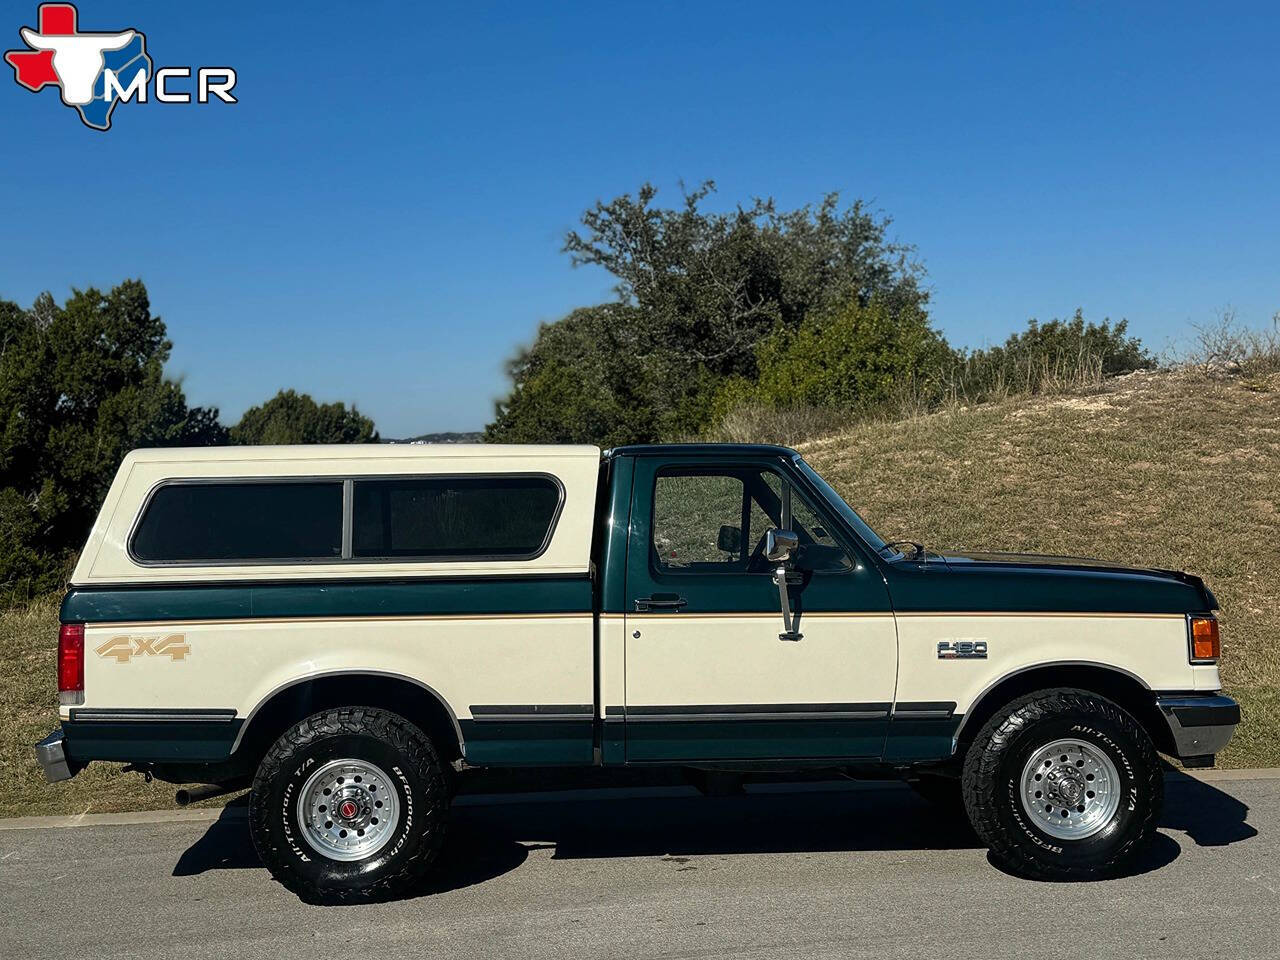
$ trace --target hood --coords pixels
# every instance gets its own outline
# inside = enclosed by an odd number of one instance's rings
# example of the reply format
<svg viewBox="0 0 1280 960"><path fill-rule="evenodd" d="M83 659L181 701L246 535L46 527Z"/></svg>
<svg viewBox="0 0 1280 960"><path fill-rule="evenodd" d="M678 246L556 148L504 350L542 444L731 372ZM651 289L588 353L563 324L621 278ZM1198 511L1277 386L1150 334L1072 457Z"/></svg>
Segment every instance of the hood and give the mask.
<svg viewBox="0 0 1280 960"><path fill-rule="evenodd" d="M957 609L966 609L970 602L989 609L1046 609L1145 612L1201 612L1218 608L1217 600L1199 576L1179 571L1120 564L1096 559L1047 555L949 550L929 553L926 559L909 565L922 573L932 572L933 590L950 596Z"/></svg>
<svg viewBox="0 0 1280 960"><path fill-rule="evenodd" d="M948 564L977 564L1022 567L1045 567L1063 569L1102 570L1168 578L1191 584L1204 584L1199 576L1179 571L1117 563L1094 558L1007 552L960 551L945 551L936 555Z"/></svg>

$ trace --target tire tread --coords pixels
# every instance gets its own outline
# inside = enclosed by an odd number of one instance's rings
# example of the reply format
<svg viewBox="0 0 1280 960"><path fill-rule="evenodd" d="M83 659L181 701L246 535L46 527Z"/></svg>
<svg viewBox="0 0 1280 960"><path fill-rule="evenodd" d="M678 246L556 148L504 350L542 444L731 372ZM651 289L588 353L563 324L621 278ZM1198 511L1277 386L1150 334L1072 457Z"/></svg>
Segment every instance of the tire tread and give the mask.
<svg viewBox="0 0 1280 960"><path fill-rule="evenodd" d="M1075 688L1055 688L1032 693L1016 699L994 715L978 733L965 756L961 785L963 800L973 828L997 858L1030 878L1053 880L1082 880L1109 876L1123 869L1142 851L1154 833L1162 805L1163 773L1159 758L1148 734L1128 711L1103 696ZM1104 864L1094 865L1051 862L1037 856L1002 824L998 815L999 791L992 786L1000 782L1000 764L1012 739L1039 721L1060 714L1078 714L1101 718L1123 730L1139 750L1134 762L1135 772L1152 799L1125 843L1111 853Z"/></svg>
<svg viewBox="0 0 1280 960"><path fill-rule="evenodd" d="M415 725L398 715L378 708L356 706L328 709L299 721L277 739L260 762L252 784L249 808L250 829L255 849L274 877L300 897L327 903L365 903L391 899L412 889L430 869L443 843L450 794L444 767L430 739ZM422 803L424 836L394 869L374 883L359 888L323 887L309 882L290 869L292 853L271 842L266 818L275 814L266 807L270 784L290 765L299 752L319 740L342 735L370 736L385 740L401 752L425 785Z"/></svg>

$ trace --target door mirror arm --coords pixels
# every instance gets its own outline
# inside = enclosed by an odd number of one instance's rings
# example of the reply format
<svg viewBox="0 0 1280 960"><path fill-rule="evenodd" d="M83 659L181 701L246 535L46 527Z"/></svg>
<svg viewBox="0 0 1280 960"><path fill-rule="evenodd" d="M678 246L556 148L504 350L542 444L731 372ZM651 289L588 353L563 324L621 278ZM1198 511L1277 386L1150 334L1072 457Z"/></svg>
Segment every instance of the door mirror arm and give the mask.
<svg viewBox="0 0 1280 960"><path fill-rule="evenodd" d="M773 580L778 589L784 628L784 632L779 634L779 639L783 641L800 641L804 636L797 631L792 616L788 585L788 574L792 559L799 546L799 538L794 532L787 530L771 529L766 532L765 551L767 559L777 565L773 573Z"/></svg>

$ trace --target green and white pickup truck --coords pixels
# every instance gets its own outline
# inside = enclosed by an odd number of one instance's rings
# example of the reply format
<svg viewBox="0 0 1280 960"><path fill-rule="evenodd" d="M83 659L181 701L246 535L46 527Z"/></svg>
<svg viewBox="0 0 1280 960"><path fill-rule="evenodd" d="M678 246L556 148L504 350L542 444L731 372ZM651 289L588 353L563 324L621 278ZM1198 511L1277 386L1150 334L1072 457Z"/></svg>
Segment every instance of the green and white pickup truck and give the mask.
<svg viewBox="0 0 1280 960"><path fill-rule="evenodd" d="M249 823L261 858L283 884L310 898L335 901L391 896L413 885L440 850L456 772L472 767L675 766L717 775L828 769L859 777L901 777L931 797L963 804L976 831L1002 861L1030 876L1085 878L1119 870L1152 837L1162 802L1160 751L1203 766L1229 741L1239 708L1219 691L1217 601L1197 576L1049 557L932 553L915 544L887 544L792 450L775 446L698 444L615 448L403 445L134 451L124 460L84 549L62 606L58 661L62 725L36 748L50 781L68 778L90 761L118 761L170 782L252 787Z"/></svg>

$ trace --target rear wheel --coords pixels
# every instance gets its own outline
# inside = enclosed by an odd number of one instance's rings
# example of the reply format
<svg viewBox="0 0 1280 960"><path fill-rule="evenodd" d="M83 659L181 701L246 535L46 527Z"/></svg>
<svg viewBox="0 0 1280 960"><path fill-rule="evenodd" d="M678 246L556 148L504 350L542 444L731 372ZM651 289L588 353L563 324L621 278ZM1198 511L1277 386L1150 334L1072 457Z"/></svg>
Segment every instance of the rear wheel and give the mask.
<svg viewBox="0 0 1280 960"><path fill-rule="evenodd" d="M344 902L390 898L408 892L431 866L443 841L449 798L446 769L424 732L398 715L374 708L354 707L325 711L301 721L281 736L264 757L255 777L250 805L250 827L256 850L275 878L305 899L317 902Z"/></svg>
<svg viewBox="0 0 1280 960"><path fill-rule="evenodd" d="M1163 774L1151 739L1132 716L1113 702L1083 690L1059 689L1038 692L1014 701L987 722L966 753L962 783L964 803L975 830L997 858L1018 873L1044 879L1092 879L1120 871L1147 847L1153 835L1163 800Z"/></svg>

